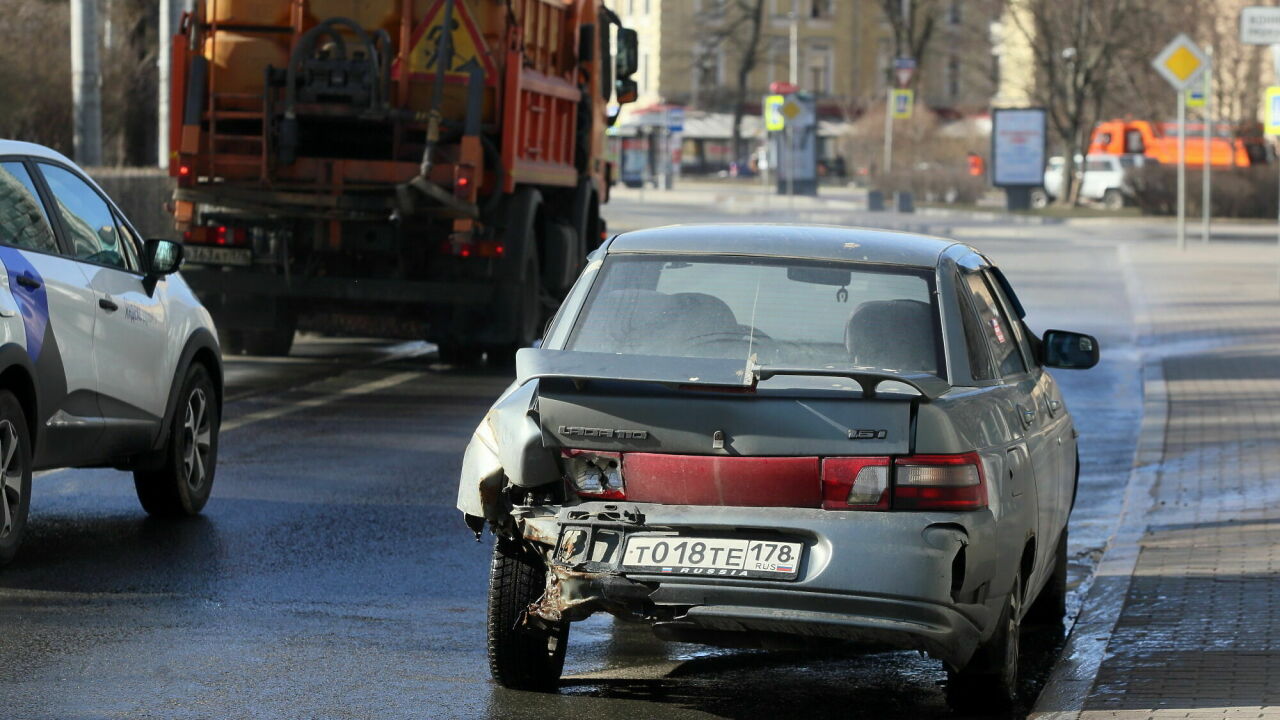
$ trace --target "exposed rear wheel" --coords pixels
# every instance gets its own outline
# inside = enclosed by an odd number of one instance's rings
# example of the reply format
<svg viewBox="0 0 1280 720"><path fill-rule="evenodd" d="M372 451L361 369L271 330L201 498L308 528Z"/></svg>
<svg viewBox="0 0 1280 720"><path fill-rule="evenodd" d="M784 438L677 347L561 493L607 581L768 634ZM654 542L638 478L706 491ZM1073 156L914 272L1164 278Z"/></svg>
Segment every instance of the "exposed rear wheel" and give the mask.
<svg viewBox="0 0 1280 720"><path fill-rule="evenodd" d="M955 710L962 712L996 711L1011 708L1016 701L1021 630L1020 621L1023 597L1022 577L1020 571L1015 577L1013 585L997 623L996 631L988 641L980 645L967 665L958 671L948 668L947 703Z"/></svg>
<svg viewBox="0 0 1280 720"><path fill-rule="evenodd" d="M553 691L557 689L564 662L569 630L569 622L548 623L535 618L525 622L527 608L541 597L545 590L546 568L541 558L529 552L514 541L499 539L495 545L488 598L488 655L491 674L495 681L507 688L540 691Z"/></svg>
<svg viewBox="0 0 1280 720"><path fill-rule="evenodd" d="M1123 208L1125 204L1125 199L1123 193L1115 189L1110 189L1105 192L1102 201L1104 206L1110 210L1119 210Z"/></svg>
<svg viewBox="0 0 1280 720"><path fill-rule="evenodd" d="M169 423L170 431L164 447L146 468L134 471L135 487L140 503L149 514L156 516L178 516L198 514L207 502L215 475L220 415L215 388L206 368L198 362L189 368L177 403Z"/></svg>
<svg viewBox="0 0 1280 720"><path fill-rule="evenodd" d="M31 447L29 429L21 406L11 391L3 390L0 394L0 566L13 560L24 535L29 508L31 487Z"/></svg>

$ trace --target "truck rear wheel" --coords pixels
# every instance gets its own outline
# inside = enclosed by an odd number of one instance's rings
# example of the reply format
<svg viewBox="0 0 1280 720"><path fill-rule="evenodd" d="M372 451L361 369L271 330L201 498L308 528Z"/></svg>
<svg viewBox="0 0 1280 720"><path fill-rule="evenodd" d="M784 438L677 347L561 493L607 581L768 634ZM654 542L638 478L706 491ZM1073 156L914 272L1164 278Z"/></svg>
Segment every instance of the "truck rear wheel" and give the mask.
<svg viewBox="0 0 1280 720"><path fill-rule="evenodd" d="M296 331L294 326L291 322L285 327L262 330L240 330L241 348L245 354L259 356L287 356L290 352Z"/></svg>

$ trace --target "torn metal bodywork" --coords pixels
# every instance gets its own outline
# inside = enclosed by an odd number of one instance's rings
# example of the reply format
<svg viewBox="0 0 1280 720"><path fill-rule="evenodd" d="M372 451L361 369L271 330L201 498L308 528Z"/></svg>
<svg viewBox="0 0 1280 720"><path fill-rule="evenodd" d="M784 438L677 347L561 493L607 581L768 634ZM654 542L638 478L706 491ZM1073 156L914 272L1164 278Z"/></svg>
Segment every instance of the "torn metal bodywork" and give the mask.
<svg viewBox="0 0 1280 720"><path fill-rule="evenodd" d="M475 431L464 455L457 505L467 518L468 525L476 532L485 520L496 533L512 538L516 531L511 514L513 504L508 494L510 488L533 488L560 480L560 471L553 452L545 447L538 415L537 396L537 382L511 386L491 408Z"/></svg>
<svg viewBox="0 0 1280 720"><path fill-rule="evenodd" d="M555 518L559 534L548 564L547 586L544 595L529 608L529 614L548 621L581 620L598 611L606 611L625 619L650 619L655 617L647 597L657 586L628 579L621 574L621 549L626 529L644 528L645 517L636 505L608 505L589 509L563 508Z"/></svg>

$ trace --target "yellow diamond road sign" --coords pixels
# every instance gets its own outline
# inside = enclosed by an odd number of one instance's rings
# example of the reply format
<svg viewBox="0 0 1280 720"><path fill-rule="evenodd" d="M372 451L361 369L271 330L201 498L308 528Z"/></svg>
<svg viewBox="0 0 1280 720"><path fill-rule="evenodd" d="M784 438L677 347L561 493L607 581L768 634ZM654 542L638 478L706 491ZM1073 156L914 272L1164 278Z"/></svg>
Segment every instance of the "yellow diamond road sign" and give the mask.
<svg viewBox="0 0 1280 720"><path fill-rule="evenodd" d="M1185 34L1180 34L1165 47L1152 62L1153 67L1177 90L1184 90L1198 79L1199 72L1208 66L1207 58L1200 48Z"/></svg>
<svg viewBox="0 0 1280 720"><path fill-rule="evenodd" d="M785 116L787 120L793 120L802 112L802 108L796 103L787 100L782 106L780 112Z"/></svg>

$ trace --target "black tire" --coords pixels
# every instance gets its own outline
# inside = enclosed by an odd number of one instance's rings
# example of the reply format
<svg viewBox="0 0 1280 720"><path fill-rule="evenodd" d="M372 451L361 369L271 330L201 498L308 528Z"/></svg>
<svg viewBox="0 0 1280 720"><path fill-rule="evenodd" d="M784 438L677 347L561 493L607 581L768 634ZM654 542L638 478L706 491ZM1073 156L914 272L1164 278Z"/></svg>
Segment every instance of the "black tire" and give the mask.
<svg viewBox="0 0 1280 720"><path fill-rule="evenodd" d="M548 692L557 690L564 662L569 630L569 622L548 623L544 621L525 623L526 609L544 594L547 570L542 559L521 547L517 542L499 538L495 546L489 586L487 643L490 672L495 681L506 688Z"/></svg>
<svg viewBox="0 0 1280 720"><path fill-rule="evenodd" d="M134 471L135 488L141 505L148 514L161 517L178 517L198 514L208 501L215 475L220 417L220 406L213 382L206 368L196 362L188 369L172 416L169 420L170 430L164 446L154 458L142 468Z"/></svg>
<svg viewBox="0 0 1280 720"><path fill-rule="evenodd" d="M438 344L437 354L440 362L459 367L472 367L479 364L483 356L483 347L453 342L442 342Z"/></svg>
<svg viewBox="0 0 1280 720"><path fill-rule="evenodd" d="M30 503L32 468L32 454L30 432L23 409L12 392L0 389L0 565L5 565L13 560L24 536Z"/></svg>
<svg viewBox="0 0 1280 720"><path fill-rule="evenodd" d="M1031 206L1035 209L1043 209L1049 206L1053 202L1054 198L1050 196L1047 192L1042 189L1033 189L1031 192Z"/></svg>
<svg viewBox="0 0 1280 720"><path fill-rule="evenodd" d="M508 311L514 315L516 337L513 343L487 348L487 361L490 366L506 368L514 366L516 350L531 346L540 336L546 316L544 308L538 262L535 254L531 253L527 259L519 282L518 295L511 296Z"/></svg>
<svg viewBox="0 0 1280 720"><path fill-rule="evenodd" d="M1025 616L1025 625L1051 629L1060 629L1063 625L1066 613L1068 554L1068 530L1063 528L1055 553L1054 565L1051 575L1034 602L1030 605Z"/></svg>
<svg viewBox="0 0 1280 720"><path fill-rule="evenodd" d="M245 354L257 356L289 356L294 339L296 330L293 323L284 323L283 327L266 330L245 330L239 331L242 349Z"/></svg>
<svg viewBox="0 0 1280 720"><path fill-rule="evenodd" d="M1016 576L997 623L997 627L991 638L979 646L966 666L958 670L948 668L947 701L953 710L965 713L1003 711L1012 708L1017 698L1019 653L1021 637L1022 579L1020 571Z"/></svg>
<svg viewBox="0 0 1280 720"><path fill-rule="evenodd" d="M1104 194L1102 200L1103 206L1109 210L1121 210L1125 205L1125 198L1122 192L1116 189L1108 189Z"/></svg>

